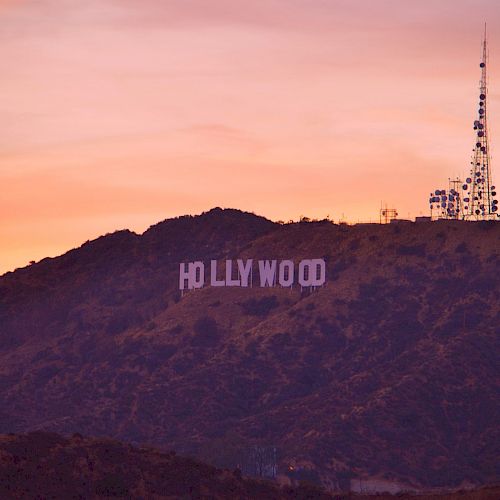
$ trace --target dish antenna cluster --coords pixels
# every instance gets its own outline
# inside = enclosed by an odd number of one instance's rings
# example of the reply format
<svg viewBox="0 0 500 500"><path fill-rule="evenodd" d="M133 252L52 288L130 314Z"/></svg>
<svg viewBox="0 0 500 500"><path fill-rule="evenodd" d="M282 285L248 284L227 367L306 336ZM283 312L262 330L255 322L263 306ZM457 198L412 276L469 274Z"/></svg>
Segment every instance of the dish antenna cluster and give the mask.
<svg viewBox="0 0 500 500"><path fill-rule="evenodd" d="M429 202L431 211L431 216L435 216L435 218L460 219L463 213L462 199L458 185L462 183L459 179L455 180L449 179L449 185L448 189L438 189L431 193L430 194Z"/></svg>
<svg viewBox="0 0 500 500"><path fill-rule="evenodd" d="M480 90L477 117L473 125L475 133L475 145L473 150L470 173L463 183L458 179L451 181L448 190L436 190L430 194L429 200L431 211L431 215L440 218L470 220L495 220L500 218L496 189L492 182L492 174L490 164L490 156L488 138L487 115L487 70L488 56L486 30L485 26L482 59L480 65L481 71Z"/></svg>

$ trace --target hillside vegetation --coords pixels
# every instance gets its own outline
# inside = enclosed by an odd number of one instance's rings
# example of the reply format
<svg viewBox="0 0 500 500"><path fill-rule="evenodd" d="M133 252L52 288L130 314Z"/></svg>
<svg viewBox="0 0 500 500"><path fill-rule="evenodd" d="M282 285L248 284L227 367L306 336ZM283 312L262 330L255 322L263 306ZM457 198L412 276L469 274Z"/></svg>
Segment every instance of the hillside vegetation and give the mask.
<svg viewBox="0 0 500 500"><path fill-rule="evenodd" d="M26 435L0 435L0 497L5 500L21 498L77 498L94 499L117 498L177 499L190 500L198 499L223 500L372 500L374 496L343 493L330 494L306 482L296 486L281 486L270 481L243 478L239 471L220 470L190 458L178 456L173 452L161 452L152 448L137 448L114 440L89 438L76 434L69 438L47 432L33 432ZM397 495L400 500L416 498L420 500L497 500L500 487L490 487L471 491L462 491L445 494L432 494L415 497L411 495ZM377 500L391 500L396 497L385 495L376 495Z"/></svg>
<svg viewBox="0 0 500 500"><path fill-rule="evenodd" d="M415 224L345 226L324 222L281 225L240 211L215 209L198 217L183 217L160 222L141 235L122 231L101 237L63 255L0 276L0 432L26 432L39 429L61 433L106 436L137 444L145 443L197 456L215 465L234 469L243 452L254 446L277 447L278 473L319 483L332 490L348 490L353 479L381 479L417 489L493 483L499 479L498 387L499 255L500 224L451 221ZM178 289L179 262L228 258L281 259L325 258L327 265L327 284L316 291L274 288L205 288L180 295Z"/></svg>

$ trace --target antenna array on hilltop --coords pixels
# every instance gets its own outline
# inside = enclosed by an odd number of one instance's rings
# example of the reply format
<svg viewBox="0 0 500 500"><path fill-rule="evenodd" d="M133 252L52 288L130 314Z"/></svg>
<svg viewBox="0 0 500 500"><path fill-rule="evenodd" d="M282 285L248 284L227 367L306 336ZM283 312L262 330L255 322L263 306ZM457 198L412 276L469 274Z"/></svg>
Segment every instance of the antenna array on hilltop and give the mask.
<svg viewBox="0 0 500 500"><path fill-rule="evenodd" d="M486 26L482 48L481 73L478 115L474 122L475 144L472 157L470 174L463 183L460 179L449 180L449 185L447 190L438 189L431 193L429 200L432 218L442 219L479 220L496 220L499 216L495 188L492 184L492 175L490 163L490 155L488 139L487 114L487 68L488 56L486 30Z"/></svg>

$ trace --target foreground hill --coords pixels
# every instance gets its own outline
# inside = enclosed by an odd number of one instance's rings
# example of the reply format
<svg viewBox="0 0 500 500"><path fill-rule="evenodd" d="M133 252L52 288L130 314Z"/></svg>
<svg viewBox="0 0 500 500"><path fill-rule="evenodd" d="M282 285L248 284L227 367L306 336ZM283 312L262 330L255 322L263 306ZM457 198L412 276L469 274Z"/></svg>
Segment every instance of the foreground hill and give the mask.
<svg viewBox="0 0 500 500"><path fill-rule="evenodd" d="M326 500L334 498L312 486L287 487L283 488L270 482L244 479L239 472L224 471L191 459L177 456L174 452L165 453L149 448L136 448L108 439L93 439L75 435L70 440L52 433L35 432L27 435L0 436L0 495L3 500L18 498L132 498L205 499L222 500L228 499L291 500L310 499Z"/></svg>
<svg viewBox="0 0 500 500"><path fill-rule="evenodd" d="M186 499L237 500L348 500L369 500L374 497L367 495L336 494L331 495L312 485L304 483L297 486L280 486L274 482L244 478L239 471L220 470L192 459L178 456L173 452L161 452L152 448L138 448L108 439L85 438L76 433L69 439L53 433L33 432L26 435L0 435L0 495L3 500L18 498L83 498L87 499L110 498ZM397 499L442 500L496 500L500 491L500 487L490 487L472 491L463 491L446 494L430 494L413 497L409 495L398 495ZM391 499L391 495L376 495L377 500Z"/></svg>
<svg viewBox="0 0 500 500"><path fill-rule="evenodd" d="M0 277L0 432L25 432L35 429L111 436L134 443L147 443L199 456L219 466L234 468L251 447L277 447L278 472L319 482L331 489L346 489L360 482L394 482L405 488L456 487L462 484L483 484L498 481L498 393L499 255L500 223L441 222L417 224L340 226L325 222L280 225L240 211L215 209L198 217L182 217L155 225L140 237L126 230L102 237L68 253ZM179 261L248 258L324 258L327 263L327 284L314 292L278 288L204 288L180 296L178 289Z"/></svg>

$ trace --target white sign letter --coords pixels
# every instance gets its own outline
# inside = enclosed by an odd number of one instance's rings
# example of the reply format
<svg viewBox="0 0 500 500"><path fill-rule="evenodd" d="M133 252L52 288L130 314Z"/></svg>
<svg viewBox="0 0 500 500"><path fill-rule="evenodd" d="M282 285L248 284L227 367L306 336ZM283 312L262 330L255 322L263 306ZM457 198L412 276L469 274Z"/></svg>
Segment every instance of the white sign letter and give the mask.
<svg viewBox="0 0 500 500"><path fill-rule="evenodd" d="M259 264L260 286L263 287L267 286L271 287L275 286L276 272L276 265L277 261L275 260L270 261L266 260L266 261L259 260Z"/></svg>
<svg viewBox="0 0 500 500"><path fill-rule="evenodd" d="M312 286L312 280L313 268L311 260L305 259L300 262L299 267L299 284L303 287Z"/></svg>
<svg viewBox="0 0 500 500"><path fill-rule="evenodd" d="M232 277L232 260L226 260L226 286L230 287L231 286L240 286L240 280L238 279L233 280Z"/></svg>
<svg viewBox="0 0 500 500"><path fill-rule="evenodd" d="M312 286L322 286L326 281L326 264L324 259L311 259L312 266L311 270L312 274Z"/></svg>
<svg viewBox="0 0 500 500"><path fill-rule="evenodd" d="M225 281L223 280L217 280L217 261L215 260L211 260L211 286L217 287L224 286L225 286Z"/></svg>
<svg viewBox="0 0 500 500"><path fill-rule="evenodd" d="M205 275L205 270L203 262L197 261L189 264L190 284L189 288L193 288L196 289L204 287Z"/></svg>
<svg viewBox="0 0 500 500"><path fill-rule="evenodd" d="M180 265L179 276L179 289L182 290L188 288L189 290L191 282L190 277L190 264L181 263ZM186 284L186 280L188 281L187 286L185 286Z"/></svg>
<svg viewBox="0 0 500 500"><path fill-rule="evenodd" d="M280 262L279 269L279 284L283 287L289 287L293 285L294 279L294 263L290 260L285 260Z"/></svg>
<svg viewBox="0 0 500 500"><path fill-rule="evenodd" d="M252 259L248 259L244 265L242 259L238 259L237 262L241 280L241 286L244 287L248 287L249 283L249 278L252 267L253 260Z"/></svg>

